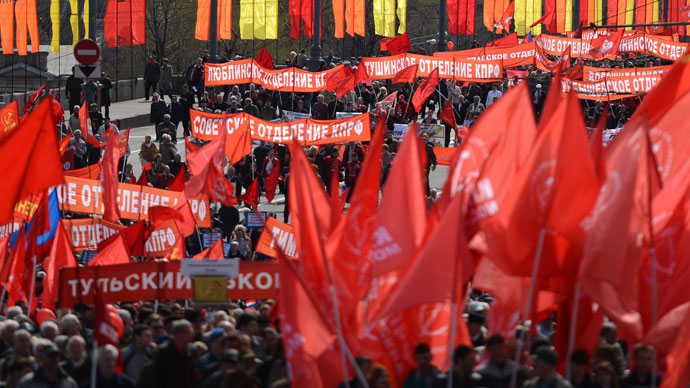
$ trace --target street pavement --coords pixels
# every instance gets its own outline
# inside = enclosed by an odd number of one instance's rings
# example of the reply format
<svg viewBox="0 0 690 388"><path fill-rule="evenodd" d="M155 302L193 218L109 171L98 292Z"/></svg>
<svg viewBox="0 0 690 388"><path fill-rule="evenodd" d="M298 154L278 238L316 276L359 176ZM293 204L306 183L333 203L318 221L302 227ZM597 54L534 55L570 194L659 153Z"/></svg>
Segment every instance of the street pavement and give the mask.
<svg viewBox="0 0 690 388"><path fill-rule="evenodd" d="M141 173L141 164L138 155L142 144L146 135L151 135L155 140L155 133L153 125L148 126L131 128L129 140L131 154L128 161L133 165L133 169L137 178ZM273 203L269 203L263 195L260 200L259 211L265 211L271 213L276 213L279 219L283 221L284 199L284 195L280 194L276 194ZM448 174L448 166L438 166L435 171L430 172L430 187L437 190L440 194ZM183 132L180 124L177 136L177 148L185 161L185 150ZM148 104L142 104L137 101L126 102L127 104L136 107L140 105L148 107ZM249 209L241 209L241 212L249 211ZM111 112L111 117L116 118L113 114ZM120 130L125 130L121 127Z"/></svg>

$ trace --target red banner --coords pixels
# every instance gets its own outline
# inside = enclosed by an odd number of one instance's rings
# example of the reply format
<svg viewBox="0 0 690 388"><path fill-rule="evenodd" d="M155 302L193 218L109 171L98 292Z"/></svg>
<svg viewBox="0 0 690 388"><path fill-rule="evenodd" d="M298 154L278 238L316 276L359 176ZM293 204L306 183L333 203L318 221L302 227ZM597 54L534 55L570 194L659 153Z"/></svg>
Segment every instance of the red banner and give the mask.
<svg viewBox="0 0 690 388"><path fill-rule="evenodd" d="M597 81L607 78L611 79L614 78L626 78L638 76L661 75L668 70L670 66L647 67L629 68L603 68L584 66L583 69L583 81Z"/></svg>
<svg viewBox="0 0 690 388"><path fill-rule="evenodd" d="M503 47L484 47L458 51L448 52L438 52L434 53L434 57L448 57L469 59L491 61L502 61L503 68L510 68L520 66L534 64L535 42L528 42L519 45Z"/></svg>
<svg viewBox="0 0 690 388"><path fill-rule="evenodd" d="M100 176L100 164L94 164L80 169L63 171L63 175L66 176L87 179L94 179L98 180Z"/></svg>
<svg viewBox="0 0 690 388"><path fill-rule="evenodd" d="M195 110L190 110L193 137L205 140L212 140L224 129L229 135L238 130L250 130L251 139L284 144L291 143L295 138L301 145L315 145L352 142L356 141L365 142L370 141L371 132L370 113L365 113L350 118L335 120L323 120L306 119L284 122L272 122L263 120L244 113L230 114L219 114L207 113Z"/></svg>
<svg viewBox="0 0 690 388"><path fill-rule="evenodd" d="M427 77L434 69L438 68L440 78L474 82L493 82L503 77L503 66L501 60L479 60L457 57L426 56L413 54L400 54L396 56L368 58L362 58L360 65L364 64L371 80L380 80L391 79L404 68L417 64L417 77Z"/></svg>
<svg viewBox="0 0 690 388"><path fill-rule="evenodd" d="M71 268L61 268L59 280L59 306L67 308L79 302L93 305L95 300L95 286L99 288L105 303L112 303L128 301L185 299L192 299L192 281L180 273L180 261L149 261L147 262L102 266ZM276 298L279 281L276 263L267 261L257 262L241 261L240 266L240 273L238 278L228 281L228 299L263 299Z"/></svg>
<svg viewBox="0 0 690 388"><path fill-rule="evenodd" d="M623 78L609 79L593 82L588 82L572 80L565 78L561 80L562 88L563 93L573 90L577 93L578 98L592 100L615 100L643 94L647 93L650 90L660 81L660 75L650 75L648 76L643 76Z"/></svg>
<svg viewBox="0 0 690 388"><path fill-rule="evenodd" d="M266 221L265 226L257 243L256 252L261 253L277 259L277 249L281 249L288 258L297 260L299 257L299 252L294 235L292 226L288 224L279 221L273 217L269 217Z"/></svg>
<svg viewBox="0 0 690 388"><path fill-rule="evenodd" d="M174 207L181 193L180 192L158 189L131 184L118 183L118 204L122 218L130 220L148 220L148 211L150 207L157 206ZM102 215L104 210L102 200L102 190L100 181L94 180L77 178L65 176L65 185L58 186L58 194L61 210L81 213ZM202 196L188 200L196 222L199 227L211 227L209 202L207 197Z"/></svg>
<svg viewBox="0 0 690 388"><path fill-rule="evenodd" d="M316 92L326 89L326 78L331 74L340 70L343 64L321 72L311 72L291 67L279 70L269 70L260 65L253 58L217 64L205 63L205 86L231 85L252 83L263 86L267 89L288 92Z"/></svg>

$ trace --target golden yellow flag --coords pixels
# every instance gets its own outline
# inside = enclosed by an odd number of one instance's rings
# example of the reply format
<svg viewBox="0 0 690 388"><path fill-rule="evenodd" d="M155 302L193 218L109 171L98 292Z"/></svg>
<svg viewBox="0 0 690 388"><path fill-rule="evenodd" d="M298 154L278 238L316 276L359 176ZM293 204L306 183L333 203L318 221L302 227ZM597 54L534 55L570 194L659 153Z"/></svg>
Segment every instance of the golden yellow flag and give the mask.
<svg viewBox="0 0 690 388"><path fill-rule="evenodd" d="M85 31L83 39L88 39L89 35L89 25L90 9L89 5L90 1L89 0L85 0L84 2L83 13L83 20L85 28Z"/></svg>
<svg viewBox="0 0 690 388"><path fill-rule="evenodd" d="M407 0L398 0L397 7L397 15L399 22L398 34L404 34L406 31L406 16Z"/></svg>
<svg viewBox="0 0 690 388"><path fill-rule="evenodd" d="M73 38L73 47L79 40L79 13L78 0L70 0L70 22Z"/></svg>
<svg viewBox="0 0 690 388"><path fill-rule="evenodd" d="M384 25L383 0L373 0L373 14L375 26L375 35L383 35Z"/></svg>
<svg viewBox="0 0 690 388"><path fill-rule="evenodd" d="M50 13L52 28L51 51L54 53L60 53L60 0L51 0Z"/></svg>
<svg viewBox="0 0 690 388"><path fill-rule="evenodd" d="M253 0L254 4L253 17L253 39L265 39L266 23L266 0Z"/></svg>
<svg viewBox="0 0 690 388"><path fill-rule="evenodd" d="M266 20L265 24L266 26L264 39L277 39L278 19L278 15L279 7L278 0L265 0L266 4L266 13L265 11Z"/></svg>
<svg viewBox="0 0 690 388"><path fill-rule="evenodd" d="M254 7L253 0L240 0L240 35L241 39L249 40L254 39Z"/></svg>
<svg viewBox="0 0 690 388"><path fill-rule="evenodd" d="M384 0L384 30L383 35L387 37L391 37L395 36L395 30L396 8L396 4L395 0Z"/></svg>

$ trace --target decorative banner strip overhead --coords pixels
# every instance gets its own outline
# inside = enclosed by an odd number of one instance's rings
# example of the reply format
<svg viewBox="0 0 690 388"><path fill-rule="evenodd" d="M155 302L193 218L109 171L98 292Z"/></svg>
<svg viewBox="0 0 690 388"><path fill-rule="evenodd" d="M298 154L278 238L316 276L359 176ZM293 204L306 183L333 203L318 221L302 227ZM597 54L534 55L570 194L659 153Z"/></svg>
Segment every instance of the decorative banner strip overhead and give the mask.
<svg viewBox="0 0 690 388"><path fill-rule="evenodd" d="M360 36L365 36L366 28L366 5L365 0L346 0L346 6L345 16L346 24L346 32L351 36L359 35Z"/></svg>
<svg viewBox="0 0 690 388"><path fill-rule="evenodd" d="M397 0L397 9L396 13L399 21L398 34L403 34L407 31L406 28L407 3L407 0Z"/></svg>
<svg viewBox="0 0 690 388"><path fill-rule="evenodd" d="M85 30L84 35L84 39L88 38L89 36L89 28L90 8L90 4L89 6L90 1L87 0L83 2L83 12L82 19L84 23L84 28Z"/></svg>
<svg viewBox="0 0 690 388"><path fill-rule="evenodd" d="M51 24L52 28L51 45L51 51L54 53L60 53L60 23L61 25L60 16L60 0L51 0L50 11ZM0 11L1 18L2 17L6 16ZM4 31L0 31L0 34L4 36ZM0 22L0 29L2 25L2 22ZM1 7L5 5L0 5Z"/></svg>
<svg viewBox="0 0 690 388"><path fill-rule="evenodd" d="M561 80L561 86L563 92L575 91L579 99L598 100L615 100L630 97L647 93L658 83L661 78L659 75L649 75L647 76L642 76L624 77L612 79L607 79L591 82L573 80L565 78Z"/></svg>
<svg viewBox="0 0 690 388"><path fill-rule="evenodd" d="M605 78L609 79L634 77L638 76L663 75L671 66L646 67L628 68L603 68L584 66L583 71L583 80L592 82L601 80Z"/></svg>
<svg viewBox="0 0 690 388"><path fill-rule="evenodd" d="M334 17L335 29L334 34L335 38L344 38L345 24L345 5L344 0L332 0L332 8Z"/></svg>
<svg viewBox="0 0 690 388"><path fill-rule="evenodd" d="M12 54L14 50L14 0L0 0L0 38L1 38L3 54Z"/></svg>
<svg viewBox="0 0 690 388"><path fill-rule="evenodd" d="M259 39L257 40L277 39L278 4L278 0L240 0L240 31L241 39L248 40Z"/></svg>
<svg viewBox="0 0 690 388"><path fill-rule="evenodd" d="M131 184L118 183L118 204L122 219L135 220L148 220L148 212L151 207L158 206L174 207L181 194L180 192L159 189ZM65 176L65 184L58 187L58 198L60 202L61 210L80 213L102 215L104 210L102 200L102 190L100 181ZM201 227L210 227L210 211L208 198L203 196L188 200L197 225Z"/></svg>
<svg viewBox="0 0 690 388"><path fill-rule="evenodd" d="M301 0L289 0L288 9L290 20L290 37L298 40L301 36Z"/></svg>
<svg viewBox="0 0 690 388"><path fill-rule="evenodd" d="M72 34L72 46L76 45L79 40L79 0L69 0L70 4L70 22Z"/></svg>
<svg viewBox="0 0 690 388"><path fill-rule="evenodd" d="M537 25L530 30L530 27L529 26L542 17L542 0L515 0L514 22L515 26L515 30L519 36L523 36L527 35L529 31L531 31L533 35L537 35L541 33L541 25Z"/></svg>
<svg viewBox="0 0 690 388"><path fill-rule="evenodd" d="M219 0L218 13L218 19L219 17L218 26L219 24L218 37L220 39L228 40L232 39L232 0Z"/></svg>
<svg viewBox="0 0 690 388"><path fill-rule="evenodd" d="M396 7L395 0L373 0L373 12L375 28L375 34L387 37L391 37L395 35L395 29Z"/></svg>
<svg viewBox="0 0 690 388"><path fill-rule="evenodd" d="M447 5L447 11L449 23L449 33L454 34L462 34L467 35L475 33L475 16L476 0L448 0Z"/></svg>
<svg viewBox="0 0 690 388"><path fill-rule="evenodd" d="M27 32L30 37L32 48L31 52L35 53L39 52L39 46L38 23L36 5L36 0L18 0L15 4L14 12L16 20L16 44L18 55L26 55L28 50Z"/></svg>
<svg viewBox="0 0 690 388"><path fill-rule="evenodd" d="M197 0L197 11L196 18L195 35L195 39L200 40L208 40L209 35L210 17L210 6L211 0Z"/></svg>
<svg viewBox="0 0 690 388"><path fill-rule="evenodd" d="M192 281L180 273L180 261L159 262L149 261L147 262L87 267L70 267L61 269L59 279L59 307L70 307L79 302L93 305L95 301L95 287L99 287L104 304L134 300L162 300L189 299L193 298ZM278 266L275 262L265 261L257 262L241 261L239 267L239 277L228 281L228 299L265 299L277 297L279 284L278 277Z"/></svg>
<svg viewBox="0 0 690 388"><path fill-rule="evenodd" d="M104 19L104 33L108 47L125 46L144 44L146 43L146 0L109 0Z"/></svg>
<svg viewBox="0 0 690 388"><path fill-rule="evenodd" d="M485 26L489 31L493 31L501 21L503 15L507 9L511 2L511 0L485 0L483 7L483 22Z"/></svg>
<svg viewBox="0 0 690 388"><path fill-rule="evenodd" d="M224 130L230 135L237 131L249 131L252 139L262 141L284 144L288 144L295 140L304 146L341 143L357 141L366 142L370 140L371 133L370 128L370 114L366 113L345 119L331 120L321 120L305 119L286 122L270 122L252 116L243 112L234 114L219 114L207 113L195 110L190 110L190 115L192 126L192 136L204 140L211 140L215 138Z"/></svg>

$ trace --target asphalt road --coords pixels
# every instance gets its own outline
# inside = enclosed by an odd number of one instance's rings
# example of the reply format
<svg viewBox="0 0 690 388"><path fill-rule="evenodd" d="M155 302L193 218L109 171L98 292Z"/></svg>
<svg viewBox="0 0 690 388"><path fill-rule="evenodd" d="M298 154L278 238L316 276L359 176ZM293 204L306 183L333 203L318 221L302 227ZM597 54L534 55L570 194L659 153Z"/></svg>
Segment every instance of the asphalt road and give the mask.
<svg viewBox="0 0 690 388"><path fill-rule="evenodd" d="M128 161L133 165L133 169L137 178L141 173L141 164L138 157L139 151L146 135L151 135L155 140L155 133L153 125L150 126L131 128L129 140L131 154ZM278 219L283 220L284 199L284 195L280 194L276 194L273 203L268 203L265 197L261 196L261 201L259 206L259 210L273 213L277 213ZM438 166L435 171L430 172L430 187L437 190L440 193L448 174L448 166ZM177 144L178 151L182 153L184 161L185 149L182 127L178 127ZM241 213L250 209L241 209Z"/></svg>

